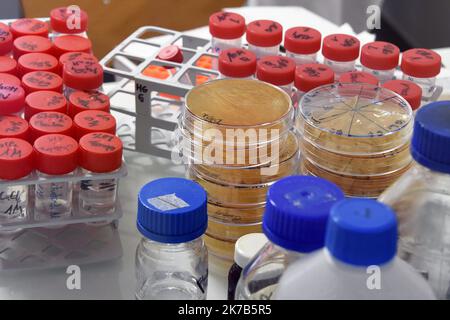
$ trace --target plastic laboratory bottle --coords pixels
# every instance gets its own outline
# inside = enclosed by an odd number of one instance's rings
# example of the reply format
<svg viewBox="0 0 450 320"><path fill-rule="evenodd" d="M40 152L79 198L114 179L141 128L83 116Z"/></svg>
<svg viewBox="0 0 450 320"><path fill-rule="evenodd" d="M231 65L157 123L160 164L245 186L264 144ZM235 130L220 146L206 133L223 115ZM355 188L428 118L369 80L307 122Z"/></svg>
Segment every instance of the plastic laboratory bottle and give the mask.
<svg viewBox="0 0 450 320"><path fill-rule="evenodd" d="M59 112L49 111L38 113L32 116L29 121L30 129L30 141L34 143L35 140L42 136L49 134L61 134L69 136L73 136L73 122L71 118L67 115Z"/></svg>
<svg viewBox="0 0 450 320"><path fill-rule="evenodd" d="M79 165L85 174L106 173L111 173L119 170L122 164L122 156L123 148L121 140L115 135L107 133L96 132L84 135L79 141ZM111 214L115 211L118 186L118 181L115 177L111 179L106 179L94 180L90 179L81 181L79 195L79 208L84 212L91 215L96 215Z"/></svg>
<svg viewBox="0 0 450 320"><path fill-rule="evenodd" d="M34 143L37 175L41 178L47 178L56 176L63 177L68 177L73 176L77 167L78 145L75 139L65 135L57 134L48 134L37 139ZM73 184L70 180L69 181L55 182L39 183L35 185L35 219L39 220L62 219L69 217L72 211L72 206Z"/></svg>
<svg viewBox="0 0 450 320"><path fill-rule="evenodd" d="M13 37L11 32L9 26L5 24L0 22L0 56L10 56L12 55L13 43ZM5 71L0 71L0 72L4 72Z"/></svg>
<svg viewBox="0 0 450 320"><path fill-rule="evenodd" d="M60 93L52 91L36 91L26 96L25 101L25 105L24 116L26 120L30 120L31 117L36 114L42 112L52 112L67 113L67 103L65 97Z"/></svg>
<svg viewBox="0 0 450 320"><path fill-rule="evenodd" d="M68 105L68 114L73 118L79 113L84 111L91 110L103 111L109 113L110 109L110 100L108 96L98 91L75 91L69 96Z"/></svg>
<svg viewBox="0 0 450 320"><path fill-rule="evenodd" d="M37 71L46 71L56 73L58 73L58 67L59 69L58 61L55 57L49 54L43 53L29 53L23 55L18 59L17 72L18 76L21 77L26 74L30 72Z"/></svg>
<svg viewBox="0 0 450 320"><path fill-rule="evenodd" d="M415 111L419 108L421 104L422 94L422 90L420 86L413 82L406 80L391 80L384 83L382 87L386 88L398 94L404 98L410 105L413 111Z"/></svg>
<svg viewBox="0 0 450 320"><path fill-rule="evenodd" d="M234 259L234 263L231 267L228 274L228 300L235 300L235 293L237 284L243 270L251 260L258 252L268 241L267 237L262 233L251 233L243 236L239 238L235 244Z"/></svg>
<svg viewBox="0 0 450 320"><path fill-rule="evenodd" d="M340 201L332 207L326 233L325 248L289 266L281 278L274 299L281 300L308 300L317 299L330 300L337 299L366 300L381 299L385 300L400 299L418 299L431 300L435 299L433 292L425 280L406 263L396 256L397 244L397 222L394 212L387 206L374 200L353 198Z"/></svg>
<svg viewBox="0 0 450 320"><path fill-rule="evenodd" d="M264 81L279 87L284 91L291 97L292 95L293 84L295 76L296 64L294 60L290 58L286 57L278 56L265 56L260 58L257 63L256 76L258 80Z"/></svg>
<svg viewBox="0 0 450 320"><path fill-rule="evenodd" d="M333 83L335 78L334 71L329 67L323 64L315 63L310 64L304 64L297 67L295 72L294 85L296 90L293 96L293 101L294 107L298 107L298 104L302 96L306 93L320 86Z"/></svg>
<svg viewBox="0 0 450 320"><path fill-rule="evenodd" d="M110 133L114 135L116 132L116 121L113 115L107 112L99 110L87 110L79 113L73 118L74 126L74 137L78 140L85 135L89 133L98 132Z"/></svg>
<svg viewBox="0 0 450 320"><path fill-rule="evenodd" d="M22 139L28 142L29 138L29 127L28 122L24 119L15 115L0 115L0 138L15 138Z"/></svg>
<svg viewBox="0 0 450 320"><path fill-rule="evenodd" d="M317 30L313 28L309 27L300 26L298 27L294 27L286 30L284 40L284 46L286 50L286 56L294 59L297 65L313 63L317 63L317 53L320 49L321 45L321 33Z"/></svg>
<svg viewBox="0 0 450 320"><path fill-rule="evenodd" d="M256 71L256 55L252 52L248 50L241 48L229 48L221 51L219 55L218 62L218 69L220 73L220 78L253 78Z"/></svg>
<svg viewBox="0 0 450 320"><path fill-rule="evenodd" d="M392 43L381 41L375 41L365 44L361 49L361 55L360 59L363 71L371 74L377 77L381 83L394 79L395 70L398 65L400 52L399 48Z"/></svg>
<svg viewBox="0 0 450 320"><path fill-rule="evenodd" d="M402 53L401 69L403 73L403 79L411 81L419 85L422 89L422 95L426 98L430 98L435 90L435 86L436 78L439 74L441 69L441 56L432 50L420 48L410 49Z"/></svg>
<svg viewBox="0 0 450 320"><path fill-rule="evenodd" d="M321 178L309 176L291 176L280 180L270 187L267 196L267 202L262 225L263 231L269 240L267 243L244 269L238 283L235 296L237 300L266 300L271 299L280 278L287 266L296 260L304 258L308 254L323 247L324 243L326 225L331 207L335 202L344 198L343 192L335 185Z"/></svg>
<svg viewBox="0 0 450 320"><path fill-rule="evenodd" d="M60 93L64 92L63 91L63 81L61 77L57 74L52 72L44 71L34 71L26 74L22 77L22 85L27 95L34 92L39 91L52 91Z"/></svg>
<svg viewBox="0 0 450 320"><path fill-rule="evenodd" d="M81 36L87 38L86 32L88 27L88 14L83 10L68 6L70 7L61 7L55 8L50 11L50 25L53 31L52 36L53 40L59 36L70 35L74 35Z"/></svg>
<svg viewBox="0 0 450 320"><path fill-rule="evenodd" d="M74 59L76 60L69 61L64 64L63 72L64 86L64 94L68 100L72 92L76 91L101 91L103 82L103 69L101 65L90 60L84 59Z"/></svg>
<svg viewBox="0 0 450 320"><path fill-rule="evenodd" d="M283 30L281 25L275 21L269 20L256 20L248 24L247 29L246 35L246 39L248 43L248 49L253 52L254 52L258 59L265 56L277 56L279 53L279 47L282 41L283 34Z"/></svg>
<svg viewBox="0 0 450 320"><path fill-rule="evenodd" d="M59 57L59 69L58 74L63 75L63 67L65 63L76 60L81 59L79 60L84 60L91 63L98 63L98 59L92 54L83 52L66 52Z"/></svg>
<svg viewBox="0 0 450 320"><path fill-rule="evenodd" d="M324 57L324 63L333 69L337 80L342 73L356 70L355 69L355 63L359 56L360 44L359 40L353 36L345 34L333 34L325 37L323 40L322 53Z"/></svg>
<svg viewBox="0 0 450 320"><path fill-rule="evenodd" d="M32 146L25 140L14 138L4 138L0 140L0 181L10 181L25 178L30 175L34 168L34 155ZM18 185L9 186L0 186L0 219L1 223L20 221L27 218L28 210L28 185Z"/></svg>
<svg viewBox="0 0 450 320"><path fill-rule="evenodd" d="M29 53L45 53L52 54L52 44L50 40L41 36L31 35L26 36L22 36L14 39L13 46L13 57L17 60L23 55Z"/></svg>
<svg viewBox="0 0 450 320"><path fill-rule="evenodd" d="M11 57L9 56L1 56L0 54L0 73L5 73L10 74L16 76L17 74L17 61Z"/></svg>
<svg viewBox="0 0 450 320"><path fill-rule="evenodd" d="M208 254L203 238L207 225L207 195L204 189L198 184L192 181L181 178L163 178L150 182L143 186L139 193L138 198L137 228L143 237L136 251L136 277L137 281L135 297L139 300L205 300L207 295L208 275Z"/></svg>
<svg viewBox="0 0 450 320"><path fill-rule="evenodd" d="M244 17L236 13L228 12L216 12L209 17L209 30L212 37L211 44L213 52L219 54L223 50L230 48L238 48L242 46L242 36L244 35L246 28L245 20Z"/></svg>
<svg viewBox="0 0 450 320"><path fill-rule="evenodd" d="M25 93L24 89L20 86L11 82L3 82L2 83L0 79L0 115L21 115L23 111L25 100ZM11 78L14 79L14 76L7 74L7 78Z"/></svg>
<svg viewBox="0 0 450 320"><path fill-rule="evenodd" d="M379 82L378 78L372 74L364 71L349 71L351 72L346 72L341 74L339 78L339 82L342 83L363 83L378 86Z"/></svg>
<svg viewBox="0 0 450 320"><path fill-rule="evenodd" d="M39 36L44 38L48 38L49 31L48 24L45 22L37 19L31 18L22 18L16 20L10 24L10 30L15 40L16 38L27 36Z"/></svg>
<svg viewBox="0 0 450 320"><path fill-rule="evenodd" d="M450 101L440 101L423 106L416 112L411 149L411 154L415 162L412 168L380 196L379 200L391 206L398 216L400 237L399 244L399 256L414 267L421 274L425 277L439 299L450 299L450 252L448 251L450 235L449 223L450 219L450 131L448 130L450 121Z"/></svg>

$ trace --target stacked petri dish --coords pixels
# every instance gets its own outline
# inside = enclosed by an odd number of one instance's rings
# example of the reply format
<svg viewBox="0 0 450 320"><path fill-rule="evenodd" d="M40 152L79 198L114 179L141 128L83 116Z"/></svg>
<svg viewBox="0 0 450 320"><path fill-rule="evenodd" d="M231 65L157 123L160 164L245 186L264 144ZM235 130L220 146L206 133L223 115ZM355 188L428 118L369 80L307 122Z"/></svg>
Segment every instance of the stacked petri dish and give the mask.
<svg viewBox="0 0 450 320"><path fill-rule="evenodd" d="M411 166L411 158L409 154L409 143L412 132L413 116L411 108L405 99L390 90L371 84L351 83L336 83L317 88L304 95L300 103L296 125L300 132L300 147L302 154L300 169L302 173L321 177L333 182L341 187L347 196L376 198Z"/></svg>
<svg viewBox="0 0 450 320"><path fill-rule="evenodd" d="M187 176L202 185L208 193L208 214L209 220L205 238L210 253L218 258L232 262L235 242L242 236L249 233L260 232L268 187L282 177L294 174L298 171L299 147L298 135L293 129L294 112L290 98L284 91L272 85L257 80L223 79L209 82L194 88L186 95L186 105L180 117L178 135L184 159L188 165Z"/></svg>

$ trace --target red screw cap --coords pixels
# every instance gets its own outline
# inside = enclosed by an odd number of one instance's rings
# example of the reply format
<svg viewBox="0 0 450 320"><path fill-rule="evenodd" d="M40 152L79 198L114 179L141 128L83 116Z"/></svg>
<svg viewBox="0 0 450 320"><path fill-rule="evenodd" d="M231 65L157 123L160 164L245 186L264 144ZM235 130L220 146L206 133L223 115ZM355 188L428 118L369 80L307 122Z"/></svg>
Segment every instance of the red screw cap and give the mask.
<svg viewBox="0 0 450 320"><path fill-rule="evenodd" d="M400 51L398 47L388 42L379 41L375 41L364 45L361 50L361 64L366 67L375 70L388 70L396 68L398 66L399 58Z"/></svg>
<svg viewBox="0 0 450 320"><path fill-rule="evenodd" d="M78 90L93 90L97 89L102 86L103 80L103 70L101 65L97 63L92 63L92 61L89 61L77 59L66 63L64 66L63 75L64 82L67 87L72 88Z"/></svg>
<svg viewBox="0 0 450 320"><path fill-rule="evenodd" d="M321 33L317 30L313 28L307 27L296 27L288 29L285 33L284 46L287 51L298 54L313 54L319 51L321 46Z"/></svg>
<svg viewBox="0 0 450 320"><path fill-rule="evenodd" d="M25 119L29 120L32 116L38 113L51 111L63 113L67 113L67 105L65 97L60 93L52 91L38 91L30 94L26 96L25 101Z"/></svg>
<svg viewBox="0 0 450 320"><path fill-rule="evenodd" d="M7 73L12 75L16 75L17 73L17 62L13 58L6 56L0 56L0 73Z"/></svg>
<svg viewBox="0 0 450 320"><path fill-rule="evenodd" d="M25 93L24 89L20 86L13 84L5 82L6 83L0 83L0 115L4 115L18 113L23 109L25 100Z"/></svg>
<svg viewBox="0 0 450 320"><path fill-rule="evenodd" d="M275 85L281 86L291 84L294 80L295 74L296 64L294 60L287 57L277 56L267 56L260 59L257 64L257 69L256 74L258 79Z"/></svg>
<svg viewBox="0 0 450 320"><path fill-rule="evenodd" d="M13 47L13 36L11 32L9 27L5 24L0 22L0 55L5 55L12 51Z"/></svg>
<svg viewBox="0 0 450 320"><path fill-rule="evenodd" d="M17 138L25 140L29 140L29 126L27 121L17 116L11 115L0 115L0 138Z"/></svg>
<svg viewBox="0 0 450 320"><path fill-rule="evenodd" d="M0 179L7 180L14 180L22 178L30 174L34 168L34 154L32 146L27 141L16 138L4 138L0 140Z"/></svg>
<svg viewBox="0 0 450 320"><path fill-rule="evenodd" d="M376 85L380 84L378 78L371 74L366 72L358 71L350 71L352 72L347 72L340 75L339 82L342 83L364 83L369 84Z"/></svg>
<svg viewBox="0 0 450 320"><path fill-rule="evenodd" d="M74 124L75 138L79 139L88 133L99 132L114 134L116 133L116 121L114 117L109 113L103 111L93 110L87 110L77 114L74 118Z"/></svg>
<svg viewBox="0 0 450 320"><path fill-rule="evenodd" d="M218 63L218 69L221 74L228 77L243 78L252 76L256 71L256 63L257 59L255 54L249 50L238 48L233 48L224 50L219 54Z"/></svg>
<svg viewBox="0 0 450 320"><path fill-rule="evenodd" d="M51 27L54 31L58 33L71 34L83 33L87 30L88 22L88 16L86 12L80 9L79 12L73 10L69 7L60 7L54 9L50 11L50 23Z"/></svg>
<svg viewBox="0 0 450 320"><path fill-rule="evenodd" d="M122 142L117 136L107 133L101 133L97 132L95 133L90 133L82 137L79 142L80 148L80 154L79 163L81 167L92 172L102 173L111 172L120 168L122 163L122 153L123 149Z"/></svg>
<svg viewBox="0 0 450 320"><path fill-rule="evenodd" d="M66 35L64 36L59 36L54 39L54 53L56 57L60 57L63 54L69 52L83 52L88 54L92 52L92 42L88 39L80 36L74 35Z"/></svg>
<svg viewBox="0 0 450 320"><path fill-rule="evenodd" d="M89 53L81 52L69 52L62 54L59 58L59 72L62 76L63 68L64 64L70 61L79 60L77 59L82 60L87 62L88 63L98 63L98 59L93 55Z"/></svg>
<svg viewBox="0 0 450 320"><path fill-rule="evenodd" d="M27 94L38 91L52 91L62 93L63 85L63 81L61 77L54 73L45 71L35 71L26 74L22 78L22 85L25 90Z"/></svg>
<svg viewBox="0 0 450 320"><path fill-rule="evenodd" d="M21 86L21 80L17 77L13 75L6 73L0 73L0 84L11 84L17 86Z"/></svg>
<svg viewBox="0 0 450 320"><path fill-rule="evenodd" d="M383 87L388 89L398 94L407 100L413 110L415 110L420 107L422 95L422 91L421 87L414 83L410 81L404 80L391 80L384 83Z"/></svg>
<svg viewBox="0 0 450 320"><path fill-rule="evenodd" d="M282 26L278 23L274 21L270 20L257 20L248 24L247 29L246 38L248 43L255 46L266 47L272 47L278 45L282 42L283 31Z"/></svg>
<svg viewBox="0 0 450 320"><path fill-rule="evenodd" d="M357 59L359 55L360 44L359 40L355 37L350 35L342 34L333 34L324 38L323 42L322 53L325 58L335 61L343 62L352 61Z"/></svg>
<svg viewBox="0 0 450 320"><path fill-rule="evenodd" d="M29 121L30 129L30 136L32 143L38 138L44 135L49 134L62 134L72 136L73 132L73 123L71 118L67 115L62 113L56 112L43 112L35 114L31 117Z"/></svg>
<svg viewBox="0 0 450 320"><path fill-rule="evenodd" d="M15 39L24 36L32 35L47 38L49 31L47 23L37 19L29 18L23 18L15 21L10 25L10 29Z"/></svg>
<svg viewBox="0 0 450 320"><path fill-rule="evenodd" d="M23 77L22 76L30 72L37 71L46 71L50 72L57 73L58 69L58 60L54 56L44 53L28 53L30 54L25 54L21 56L18 60L18 68L17 68L19 76Z"/></svg>
<svg viewBox="0 0 450 320"><path fill-rule="evenodd" d="M23 55L29 53L37 52L44 53L51 53L52 48L52 44L50 40L46 38L40 36L28 35L30 36L25 36L18 38L14 40L13 54L15 59L19 59Z"/></svg>
<svg viewBox="0 0 450 320"><path fill-rule="evenodd" d="M407 75L420 78L429 78L437 76L440 72L441 66L441 56L432 50L420 48L406 50L402 55L401 70Z"/></svg>
<svg viewBox="0 0 450 320"><path fill-rule="evenodd" d="M170 45L161 49L157 56L157 59L167 61L179 63L183 63L183 54L181 50L178 46L174 45Z"/></svg>
<svg viewBox="0 0 450 320"><path fill-rule="evenodd" d="M236 39L242 37L246 30L245 19L244 17L236 13L228 12L216 12L209 17L209 28L210 34L214 37L221 39Z"/></svg>
<svg viewBox="0 0 450 320"><path fill-rule="evenodd" d="M37 139L34 143L36 169L46 174L55 175L60 175L67 174L74 171L77 167L78 159L78 144L76 140L68 136L60 134L48 134Z"/></svg>
<svg viewBox="0 0 450 320"><path fill-rule="evenodd" d="M100 92L96 91L76 91L70 94L68 104L68 114L73 118L79 113L88 110L96 110L100 111L109 112L110 108L110 100L108 96Z"/></svg>
<svg viewBox="0 0 450 320"><path fill-rule="evenodd" d="M333 70L324 64L313 63L311 64L305 64L297 67L295 74L295 87L302 92L307 92L316 88L323 85L330 84L334 83L334 74Z"/></svg>

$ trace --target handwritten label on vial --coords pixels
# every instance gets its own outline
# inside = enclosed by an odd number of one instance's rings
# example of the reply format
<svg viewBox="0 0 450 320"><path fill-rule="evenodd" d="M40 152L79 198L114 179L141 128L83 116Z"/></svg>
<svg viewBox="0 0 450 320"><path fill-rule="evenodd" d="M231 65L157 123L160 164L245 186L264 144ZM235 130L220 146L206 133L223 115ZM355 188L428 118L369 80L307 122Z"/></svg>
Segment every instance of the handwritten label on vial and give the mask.
<svg viewBox="0 0 450 320"><path fill-rule="evenodd" d="M0 28L0 42L3 42L9 39L11 36L10 32L6 30L1 27Z"/></svg>
<svg viewBox="0 0 450 320"><path fill-rule="evenodd" d="M51 98L46 101L46 106L50 107L53 106L58 106L60 105L64 102L65 98L63 96L59 95L52 95Z"/></svg>
<svg viewBox="0 0 450 320"><path fill-rule="evenodd" d="M33 60L28 63L28 67L29 66L37 68L52 68L53 66L53 64L48 60Z"/></svg>
<svg viewBox="0 0 450 320"><path fill-rule="evenodd" d="M222 22L228 21L236 24L240 24L241 22L241 20L236 15L226 12L224 12L217 15L216 16L218 21L224 23Z"/></svg>
<svg viewBox="0 0 450 320"><path fill-rule="evenodd" d="M32 121L33 126L43 128L62 128L67 126L67 122L69 121L69 117L63 114L55 113L46 113L42 112L44 113L38 113L35 117L33 123Z"/></svg>
<svg viewBox="0 0 450 320"><path fill-rule="evenodd" d="M395 53L395 49L394 45L390 44L384 44L380 46L378 45L368 45L368 47L367 48L372 51L375 51L380 52L384 55L388 55L393 54Z"/></svg>
<svg viewBox="0 0 450 320"><path fill-rule="evenodd" d="M4 133L15 133L23 131L25 124L23 121L12 120L10 117L6 117L0 116L0 131Z"/></svg>
<svg viewBox="0 0 450 320"><path fill-rule="evenodd" d="M31 51L36 51L38 47L39 46L35 43L30 42L26 41L22 41L17 44L18 47L24 50Z"/></svg>
<svg viewBox="0 0 450 320"><path fill-rule="evenodd" d="M167 211L186 207L189 207L189 204L187 203L182 199L178 197L177 197L175 193L174 193L151 198L150 197L147 201L153 206L159 210L163 211Z"/></svg>
<svg viewBox="0 0 450 320"><path fill-rule="evenodd" d="M18 144L14 141L8 141L0 143L0 158L7 158L11 159L18 158L22 158L22 150Z"/></svg>
<svg viewBox="0 0 450 320"><path fill-rule="evenodd" d="M310 28L304 28L303 27L302 32L297 32L297 30L292 33L292 37L295 39L302 40L309 40L315 38L305 32L309 32Z"/></svg>
<svg viewBox="0 0 450 320"><path fill-rule="evenodd" d="M19 87L14 85L8 84L0 83L0 100L8 100L11 96L12 94L17 92L19 89Z"/></svg>
<svg viewBox="0 0 450 320"><path fill-rule="evenodd" d="M289 64L289 60L288 60L284 58L280 57L273 61L262 61L262 65L263 64L268 67L275 69L283 69L287 68Z"/></svg>
<svg viewBox="0 0 450 320"><path fill-rule="evenodd" d="M416 49L414 52L415 55L410 57L411 60L424 60L422 59L429 60L434 60L434 57L431 51L420 49Z"/></svg>
<svg viewBox="0 0 450 320"><path fill-rule="evenodd" d="M94 93L90 94L85 98L79 97L78 96L76 100L77 104L88 109L93 108L97 108L95 107L106 105L107 101L104 97L104 95L100 93Z"/></svg>
<svg viewBox="0 0 450 320"><path fill-rule="evenodd" d="M321 76L321 72L326 71L326 68L320 67L315 68L313 67L306 67L302 69L302 73L303 73L309 76L310 77L319 77Z"/></svg>
<svg viewBox="0 0 450 320"><path fill-rule="evenodd" d="M339 40L337 36L333 36L331 39L331 41L335 42L339 45L343 47L352 47L356 45L357 43L357 41L352 37L345 37L341 39L342 41Z"/></svg>
<svg viewBox="0 0 450 320"><path fill-rule="evenodd" d="M52 81L56 79L57 77L58 76L47 72L35 72L37 73L32 73L27 77L25 78L25 82L29 84L32 84L40 88L47 88L51 86L52 85Z"/></svg>
<svg viewBox="0 0 450 320"><path fill-rule="evenodd" d="M240 49L239 49L232 52L228 52L227 55L229 62L232 62L236 60L241 60L239 61L247 62L251 60L251 58L247 56L245 51Z"/></svg>
<svg viewBox="0 0 450 320"><path fill-rule="evenodd" d="M0 216L8 216L8 218L17 217L23 215L27 204L25 200L27 196L26 187L19 187L15 188L7 188L0 191Z"/></svg>
<svg viewBox="0 0 450 320"><path fill-rule="evenodd" d="M102 122L110 122L112 119L113 118L109 115L101 114L97 114L93 116L86 116L82 118L86 121L86 123L87 127L92 128L98 127L101 123Z"/></svg>
<svg viewBox="0 0 450 320"><path fill-rule="evenodd" d="M15 27L19 27L24 29L25 31L28 30L33 32L37 32L41 30L41 29L45 29L46 24L42 22L37 20L31 19L20 19L22 20L18 20L14 25Z"/></svg>

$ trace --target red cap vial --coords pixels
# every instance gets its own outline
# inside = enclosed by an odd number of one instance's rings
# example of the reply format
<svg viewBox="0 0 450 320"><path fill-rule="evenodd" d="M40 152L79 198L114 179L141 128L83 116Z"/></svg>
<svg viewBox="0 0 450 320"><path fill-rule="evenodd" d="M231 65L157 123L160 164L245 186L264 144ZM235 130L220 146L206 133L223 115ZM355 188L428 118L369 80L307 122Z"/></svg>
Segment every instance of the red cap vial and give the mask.
<svg viewBox="0 0 450 320"><path fill-rule="evenodd" d="M50 40L46 38L40 36L28 35L30 36L25 36L18 38L14 40L13 54L15 59L19 59L23 55L29 53L37 52L44 53L51 53L52 49L52 44Z"/></svg>
<svg viewBox="0 0 450 320"><path fill-rule="evenodd" d="M79 159L79 163L81 167L92 172L101 173L111 172L120 168L122 164L122 154L123 150L122 141L115 135L107 133L96 132L94 133L90 133L82 137L79 142L80 150Z"/></svg>
<svg viewBox="0 0 450 320"><path fill-rule="evenodd" d="M17 86L21 86L21 80L17 77L14 75L7 73L0 73L0 84L11 84Z"/></svg>
<svg viewBox="0 0 450 320"><path fill-rule="evenodd" d="M36 91L26 96L25 101L25 109L24 113L25 119L29 120L32 116L38 113L43 112L53 111L54 112L67 113L67 105L65 97L60 93L52 91Z"/></svg>
<svg viewBox="0 0 450 320"><path fill-rule="evenodd" d="M324 38L323 42L322 51L323 56L328 59L334 61L342 62L346 62L353 61L357 59L359 55L360 44L359 40L355 37L350 35L344 34L333 34Z"/></svg>
<svg viewBox="0 0 450 320"><path fill-rule="evenodd" d="M244 78L249 77L255 74L256 70L256 64L257 60L256 55L252 52L248 50L240 48L232 48L224 50L219 54L218 63L218 69L221 74L227 77L238 78Z"/></svg>
<svg viewBox="0 0 450 320"><path fill-rule="evenodd" d="M275 85L280 86L291 84L294 80L295 74L296 64L294 60L287 57L277 56L266 56L258 60L257 67L256 75L259 80L267 82Z"/></svg>
<svg viewBox="0 0 450 320"><path fill-rule="evenodd" d="M248 24L247 29L246 38L248 43L255 46L264 47L271 47L279 45L282 41L283 31L282 26L277 22L270 20L256 20Z"/></svg>
<svg viewBox="0 0 450 320"><path fill-rule="evenodd" d="M69 52L62 54L59 58L59 71L62 76L63 68L64 64L70 61L79 60L77 59L85 61L89 63L98 63L98 59L93 55L89 53L81 52Z"/></svg>
<svg viewBox="0 0 450 320"><path fill-rule="evenodd" d="M34 71L29 73L28 73L22 77L22 85L25 90L27 94L38 91L52 91L62 93L63 86L63 82L62 78L58 75L54 73L45 71Z"/></svg>
<svg viewBox="0 0 450 320"><path fill-rule="evenodd" d="M114 116L107 112L96 110L87 110L77 114L73 119L74 123L74 132L75 138L79 139L83 136L89 133L98 132L102 132L106 133L115 134L116 132L116 121Z"/></svg>
<svg viewBox="0 0 450 320"><path fill-rule="evenodd" d="M12 51L13 47L13 37L9 27L5 24L0 22L0 55L6 55L10 53Z"/></svg>
<svg viewBox="0 0 450 320"><path fill-rule="evenodd" d="M32 145L24 140L16 138L4 138L0 140L0 180L16 180L28 176L34 168L34 154Z"/></svg>
<svg viewBox="0 0 450 320"><path fill-rule="evenodd" d="M35 159L35 166L37 170L43 173L51 175L61 175L73 172L78 167L78 150L79 150L77 141L71 137L60 134L48 134L38 138L34 143Z"/></svg>
<svg viewBox="0 0 450 320"><path fill-rule="evenodd" d="M316 53L320 50L321 44L321 33L317 30L313 28L309 27L302 27L295 27L288 29L285 33L284 46L286 50L292 53L299 54L312 54Z"/></svg>
<svg viewBox="0 0 450 320"><path fill-rule="evenodd" d="M37 19L29 18L23 18L15 21L10 24L10 29L15 39L21 37L30 35L43 37L47 39L49 31L48 24L45 22L41 21Z"/></svg>
<svg viewBox="0 0 450 320"><path fill-rule="evenodd" d="M58 60L53 56L49 54L43 53L29 53L21 56L18 60L18 65L17 70L20 77L30 72L37 71L46 71L56 73L58 72Z"/></svg>
<svg viewBox="0 0 450 320"><path fill-rule="evenodd" d="M380 83L377 77L369 73L360 71L350 71L352 72L347 72L340 75L339 82L342 83L360 83L371 84L376 86Z"/></svg>
<svg viewBox="0 0 450 320"><path fill-rule="evenodd" d="M211 35L216 38L223 39L236 39L241 37L244 35L246 28L245 22L245 18L237 13L227 12L216 12L209 17L209 30Z"/></svg>
<svg viewBox="0 0 450 320"><path fill-rule="evenodd" d="M25 140L29 140L29 126L27 121L17 116L13 115L0 115L0 138L17 138Z"/></svg>
<svg viewBox="0 0 450 320"><path fill-rule="evenodd" d="M98 91L76 91L71 93L68 100L68 112L69 116L74 117L79 113L88 110L96 110L100 111L109 112L110 110L110 100L108 96Z"/></svg>
<svg viewBox="0 0 450 320"><path fill-rule="evenodd" d="M421 104L422 95L422 91L421 87L413 82L406 80L391 80L386 82L381 86L392 91L398 94L407 100L413 110L415 110L419 108Z"/></svg>
<svg viewBox="0 0 450 320"><path fill-rule="evenodd" d="M308 92L320 86L328 84L333 84L335 76L333 70L327 66L323 64L315 63L310 64L305 64L297 67L295 74L295 87L302 92Z"/></svg>
<svg viewBox="0 0 450 320"><path fill-rule="evenodd" d="M67 115L62 113L56 112L43 112L35 114L31 117L29 121L30 129L30 139L34 142L38 138L44 135L49 134L62 134L70 136L74 135L73 134L73 122L71 118Z"/></svg>
<svg viewBox="0 0 450 320"><path fill-rule="evenodd" d="M93 90L97 89L102 86L103 82L103 69L101 65L97 63L92 63L92 61L89 61L77 59L66 63L63 69L63 76L64 82L67 87L72 88L78 90Z"/></svg>
<svg viewBox="0 0 450 320"><path fill-rule="evenodd" d="M92 44L91 40L81 36L73 35L65 35L63 36L59 36L55 38L53 43L54 47L54 53L56 57L60 57L63 54L69 52L83 52L88 54L92 52Z"/></svg>
<svg viewBox="0 0 450 320"><path fill-rule="evenodd" d="M6 56L0 56L0 73L6 73L14 75L18 74L17 73L17 64L16 60L10 57Z"/></svg>
<svg viewBox="0 0 450 320"><path fill-rule="evenodd" d="M183 63L183 54L181 50L178 46L174 45L170 45L165 47L160 50L157 56L157 59L167 61L179 63Z"/></svg>
<svg viewBox="0 0 450 320"><path fill-rule="evenodd" d="M365 44L361 49L361 55L360 59L362 65L368 68L375 70L390 70L395 68L398 66L399 60L400 51L398 47L391 43L387 42L379 41L369 43Z"/></svg>
<svg viewBox="0 0 450 320"><path fill-rule="evenodd" d="M25 101L25 92L22 87L15 84L9 83L0 83L0 115L3 115L19 113L23 109Z"/></svg>
<svg viewBox="0 0 450 320"><path fill-rule="evenodd" d="M60 7L54 9L50 11L50 25L54 32L66 34L73 34L82 33L86 31L88 26L88 14L84 11L80 9L71 9L71 7ZM76 23L71 23L72 17L78 18Z"/></svg>
<svg viewBox="0 0 450 320"><path fill-rule="evenodd" d="M402 55L401 68L404 74L414 77L421 78L429 78L436 77L440 73L441 65L441 56L432 50L420 48L406 50Z"/></svg>

